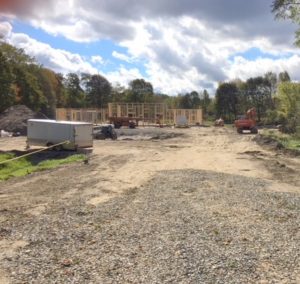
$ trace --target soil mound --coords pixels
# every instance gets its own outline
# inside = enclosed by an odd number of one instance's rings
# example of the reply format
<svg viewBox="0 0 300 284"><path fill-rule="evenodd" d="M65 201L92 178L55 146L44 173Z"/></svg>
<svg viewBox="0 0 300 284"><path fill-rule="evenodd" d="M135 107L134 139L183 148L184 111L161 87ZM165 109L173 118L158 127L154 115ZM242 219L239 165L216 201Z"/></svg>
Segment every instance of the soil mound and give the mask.
<svg viewBox="0 0 300 284"><path fill-rule="evenodd" d="M9 108L4 111L4 112L0 114L0 130L4 130L8 132L17 133L21 135L26 135L27 133L27 120L30 119L36 118L40 118L44 119L48 117L40 113L33 112L33 111L24 105L17 105Z"/></svg>

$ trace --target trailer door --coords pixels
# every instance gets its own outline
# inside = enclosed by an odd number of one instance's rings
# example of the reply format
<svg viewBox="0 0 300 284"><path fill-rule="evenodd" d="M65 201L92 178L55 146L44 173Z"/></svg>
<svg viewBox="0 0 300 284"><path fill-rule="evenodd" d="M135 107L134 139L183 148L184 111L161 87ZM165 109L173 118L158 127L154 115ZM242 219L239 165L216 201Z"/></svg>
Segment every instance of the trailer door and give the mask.
<svg viewBox="0 0 300 284"><path fill-rule="evenodd" d="M75 125L74 127L75 145L78 147L92 147L93 145L93 136L92 129L93 129L92 125L87 124L85 125Z"/></svg>

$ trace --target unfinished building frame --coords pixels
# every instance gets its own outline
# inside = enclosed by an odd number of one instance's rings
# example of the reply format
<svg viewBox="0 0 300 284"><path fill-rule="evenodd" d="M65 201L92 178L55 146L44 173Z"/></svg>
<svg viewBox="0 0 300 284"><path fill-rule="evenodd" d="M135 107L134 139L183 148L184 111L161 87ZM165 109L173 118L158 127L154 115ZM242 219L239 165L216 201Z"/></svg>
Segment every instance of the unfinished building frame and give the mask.
<svg viewBox="0 0 300 284"><path fill-rule="evenodd" d="M56 111L56 120L78 121L80 121L91 122L95 124L107 121L109 116L108 115L108 109L89 109L91 108L86 109L82 108L83 109L67 108L57 108Z"/></svg>
<svg viewBox="0 0 300 284"><path fill-rule="evenodd" d="M147 125L152 124L157 124L158 122L163 125L173 125L177 123L178 118L184 117L189 125L203 124L202 109L170 109L165 103L109 103L107 109L70 109L60 108L56 109L56 119L59 120L85 121L95 123L94 124L108 122L110 117L131 117L139 120L139 124Z"/></svg>

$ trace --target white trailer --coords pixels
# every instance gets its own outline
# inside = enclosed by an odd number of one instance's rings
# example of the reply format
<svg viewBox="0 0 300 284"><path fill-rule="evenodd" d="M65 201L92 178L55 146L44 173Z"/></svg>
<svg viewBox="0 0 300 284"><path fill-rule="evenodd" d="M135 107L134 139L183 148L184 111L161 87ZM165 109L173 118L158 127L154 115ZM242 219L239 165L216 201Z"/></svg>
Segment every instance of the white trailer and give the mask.
<svg viewBox="0 0 300 284"><path fill-rule="evenodd" d="M93 126L91 123L68 121L62 121L39 119L29 119L27 122L27 146L50 146L58 144L63 142L68 141L68 143L61 145L57 146L57 149L75 150L78 148L87 148L93 146Z"/></svg>

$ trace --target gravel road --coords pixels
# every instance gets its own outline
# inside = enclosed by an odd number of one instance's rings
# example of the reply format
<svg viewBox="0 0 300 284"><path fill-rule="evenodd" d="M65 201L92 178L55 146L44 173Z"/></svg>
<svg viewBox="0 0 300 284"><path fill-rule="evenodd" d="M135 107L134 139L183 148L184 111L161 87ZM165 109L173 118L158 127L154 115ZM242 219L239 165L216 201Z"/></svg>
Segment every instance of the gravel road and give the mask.
<svg viewBox="0 0 300 284"><path fill-rule="evenodd" d="M29 244L15 257L4 259L3 265L14 279L13 283L245 283L298 283L300 272L300 239L299 228L300 196L292 193L275 193L266 190L267 184L263 180L203 171L184 170L186 171L166 171L159 174L150 181L141 189L133 189L122 196L111 200L96 208L85 207L85 199L78 197L69 202L58 202L36 219L34 223L17 218L7 226L12 234L21 234Z"/></svg>
<svg viewBox="0 0 300 284"><path fill-rule="evenodd" d="M250 172L229 173L247 161L249 170L262 163L256 157L270 159L269 154L249 142L236 142L256 150L234 156L232 152L232 163L240 163L229 169L223 164L224 172L209 170L184 168L184 156L195 147L200 156L205 157L199 141L205 142L215 140L209 129L206 136L202 135L200 140L193 140L194 146L188 144L187 138L161 143L162 149L158 151L156 143L148 142L147 147L137 150L144 142L118 142L114 145L115 153L99 157L99 147L89 165L69 165L60 169L4 182L0 190L0 248L0 283L7 283L296 283L300 283L300 195L297 187L280 187L266 174L271 169L260 167L261 177ZM114 180L119 172L123 182L128 169L133 162L137 165L139 160L140 169L159 160L162 165L146 181L135 185L128 184L127 189L116 194L116 187L122 187L120 182ZM171 163L174 156L182 162L181 169L162 170L174 166L165 164L159 158L168 157ZM222 145L219 139L210 155L220 158ZM105 198L98 204L89 203L90 199L99 195L111 197ZM234 140L233 134L224 132L222 138ZM228 151L240 151L236 143L230 149L226 141ZM295 166L295 160L285 160L286 166ZM190 163L191 168L198 165ZM130 151L130 145L136 147ZM295 178L292 184L298 184Z"/></svg>

